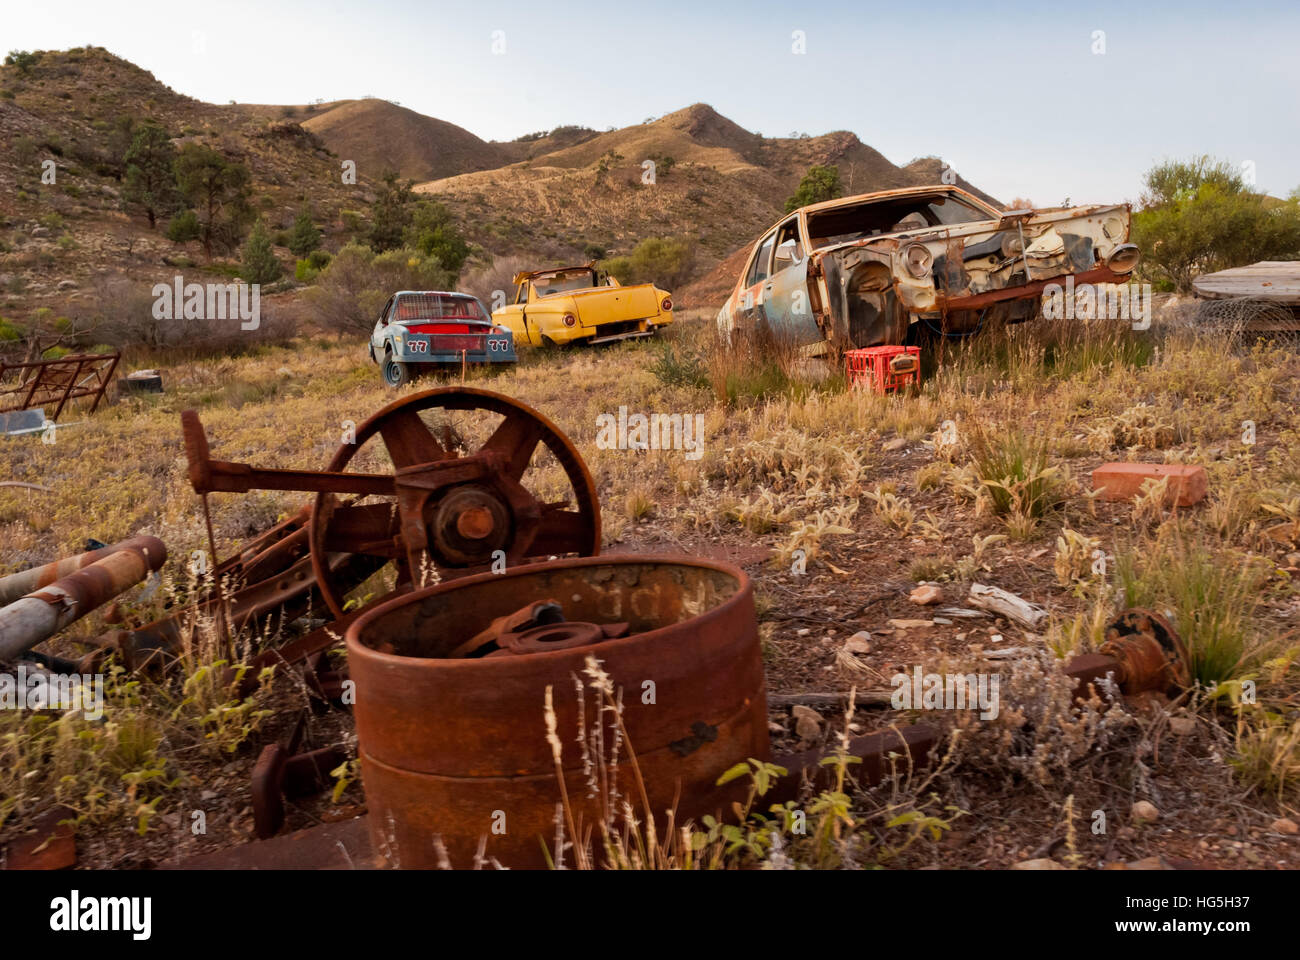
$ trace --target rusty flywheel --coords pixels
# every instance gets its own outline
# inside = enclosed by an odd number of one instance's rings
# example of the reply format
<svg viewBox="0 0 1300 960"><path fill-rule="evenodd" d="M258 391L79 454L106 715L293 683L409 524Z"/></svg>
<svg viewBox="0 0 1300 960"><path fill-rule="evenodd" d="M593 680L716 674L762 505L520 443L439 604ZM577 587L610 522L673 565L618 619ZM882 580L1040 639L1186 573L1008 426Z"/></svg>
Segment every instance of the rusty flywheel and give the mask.
<svg viewBox="0 0 1300 960"><path fill-rule="evenodd" d="M298 490L317 494L310 511L280 525L274 542L250 562L264 580L243 591L257 594L244 605L262 614L285 592L296 596L314 585L335 617L343 617L345 595L389 560L397 565L399 586L422 585L431 580L488 571L497 559L512 567L529 559L598 554L601 535L599 506L592 478L578 451L550 420L526 405L496 392L466 387L442 387L413 394L388 405L356 427L354 441L340 446L325 471L267 469L211 459L205 431L195 411L184 411L182 419L191 485L204 499L209 492L243 492L254 489ZM501 421L477 449L466 453L467 442L447 428L440 439L419 414L437 410L500 415ZM561 500L544 502L525 486L524 476L540 446L549 450L568 484ZM393 466L390 473L349 472L346 467L377 437ZM312 576L298 576L289 584L290 562L306 567L308 551ZM259 566L258 558L276 554Z"/></svg>
<svg viewBox="0 0 1300 960"><path fill-rule="evenodd" d="M592 478L575 446L546 417L518 401L490 391L464 387L443 387L421 392L388 405L356 428L355 443L340 446L326 471L339 476L367 442L378 436L392 461L390 500L360 504L341 503L337 492L318 492L308 527L312 562L320 591L335 616L343 616L343 595L328 565L330 554L345 553L384 557L395 561L407 580L422 586L432 570L459 574L488 571L495 556L512 566L530 558L598 554L600 542L599 504ZM434 409L494 413L504 418L480 448L462 456L454 449L449 432L440 440L418 414ZM543 503L520 482L540 443L548 448L566 475L576 510L565 501Z"/></svg>

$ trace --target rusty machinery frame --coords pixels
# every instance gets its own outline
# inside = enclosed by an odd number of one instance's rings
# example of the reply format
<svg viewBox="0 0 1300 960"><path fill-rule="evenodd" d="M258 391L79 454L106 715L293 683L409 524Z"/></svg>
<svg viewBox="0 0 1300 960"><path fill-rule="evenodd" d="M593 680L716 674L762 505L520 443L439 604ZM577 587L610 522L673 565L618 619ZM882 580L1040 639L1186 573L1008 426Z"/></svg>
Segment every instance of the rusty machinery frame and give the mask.
<svg viewBox="0 0 1300 960"><path fill-rule="evenodd" d="M56 404L54 412L48 419L56 422L70 400L93 397L89 412L95 411L111 381L121 356L118 352L104 354L76 354L54 359L14 363L0 360L0 385L11 373L20 372L20 378L31 372L35 374L12 388L0 386L0 413Z"/></svg>

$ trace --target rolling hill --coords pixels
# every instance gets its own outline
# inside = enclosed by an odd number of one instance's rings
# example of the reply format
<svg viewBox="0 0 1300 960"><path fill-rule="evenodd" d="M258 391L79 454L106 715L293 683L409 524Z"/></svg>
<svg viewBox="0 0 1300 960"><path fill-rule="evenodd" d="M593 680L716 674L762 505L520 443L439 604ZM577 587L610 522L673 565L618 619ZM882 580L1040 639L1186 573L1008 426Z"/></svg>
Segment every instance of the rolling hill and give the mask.
<svg viewBox="0 0 1300 960"><path fill-rule="evenodd" d="M172 91L146 71L100 48L88 48L40 52L30 67L0 66L0 302L0 314L19 315L41 305L73 312L95 309L88 285L111 275L144 280L177 263L197 260L194 245L175 244L123 203L123 154L129 123L149 119L164 125L176 146L199 141L248 167L253 207L273 231L286 229L303 203L309 204L331 251L355 235L384 172L393 169L417 183L416 191L445 203L475 247L474 261L516 255L539 265L626 253L647 236L688 237L694 242L696 281L681 302L703 304L730 285L727 258L780 216L784 202L811 165L835 164L847 194L938 181L944 163L930 156L899 167L847 130L810 137L770 138L746 130L705 104L695 104L648 122L602 132L574 125L505 142L484 140L466 129L374 97L304 105L208 104ZM339 176L343 160L356 160L358 181L349 185ZM41 184L42 163L53 160L58 170L58 184ZM278 248L287 269L292 255Z"/></svg>

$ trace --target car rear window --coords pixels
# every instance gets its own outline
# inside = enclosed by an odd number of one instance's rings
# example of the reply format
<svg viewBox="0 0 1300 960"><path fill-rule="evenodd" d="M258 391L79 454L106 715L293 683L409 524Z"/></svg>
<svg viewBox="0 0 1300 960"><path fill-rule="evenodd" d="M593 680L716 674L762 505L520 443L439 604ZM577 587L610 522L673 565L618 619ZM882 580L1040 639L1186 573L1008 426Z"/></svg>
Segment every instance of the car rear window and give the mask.
<svg viewBox="0 0 1300 960"><path fill-rule="evenodd" d="M396 306L395 319L399 321L448 319L461 320L489 320L479 301L470 297L431 293L416 293L399 296Z"/></svg>
<svg viewBox="0 0 1300 960"><path fill-rule="evenodd" d="M594 272L589 270L581 270L556 275L536 277L531 281L540 298L562 292L596 287Z"/></svg>

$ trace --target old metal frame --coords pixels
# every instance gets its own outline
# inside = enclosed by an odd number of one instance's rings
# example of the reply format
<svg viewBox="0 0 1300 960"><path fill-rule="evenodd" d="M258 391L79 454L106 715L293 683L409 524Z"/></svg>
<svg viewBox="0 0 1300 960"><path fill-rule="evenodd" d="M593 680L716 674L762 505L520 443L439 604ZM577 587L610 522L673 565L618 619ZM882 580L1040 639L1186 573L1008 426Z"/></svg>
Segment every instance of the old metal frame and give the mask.
<svg viewBox="0 0 1300 960"><path fill-rule="evenodd" d="M93 397L89 413L94 413L113 377L121 354L116 352L107 354L77 354L54 359L15 363L0 361L0 383L9 374L25 370L35 371L35 376L15 387L0 389L0 412L29 409L58 401L55 411L48 419L56 422L69 400ZM10 399L24 395L23 399L17 401ZM94 383L86 386L86 381L93 379Z"/></svg>

